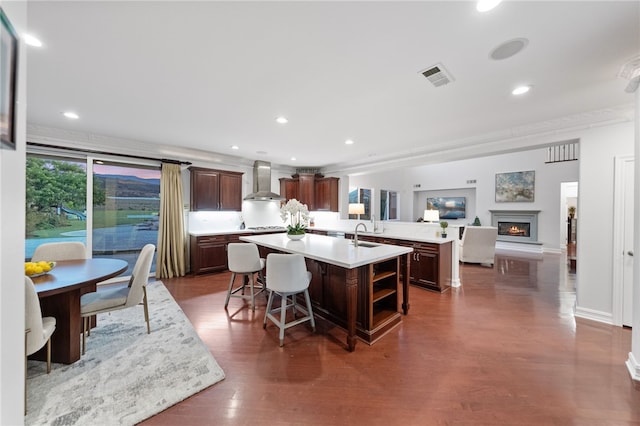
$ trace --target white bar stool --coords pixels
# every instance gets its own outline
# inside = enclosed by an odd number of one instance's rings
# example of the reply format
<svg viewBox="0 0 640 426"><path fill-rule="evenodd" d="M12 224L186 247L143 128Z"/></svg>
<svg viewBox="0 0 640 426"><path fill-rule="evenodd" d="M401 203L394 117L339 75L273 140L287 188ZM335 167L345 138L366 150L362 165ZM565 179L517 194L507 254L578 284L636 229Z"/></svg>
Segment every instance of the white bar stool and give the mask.
<svg viewBox="0 0 640 426"><path fill-rule="evenodd" d="M252 310L255 310L255 296L265 289L265 280L262 271L265 266L265 260L260 257L257 245L252 243L229 243L227 247L228 253L228 268L232 274L224 307L227 308L231 296L250 300ZM237 274L240 274L243 278L241 285L234 289L232 288ZM255 273L258 273L259 277L260 285L255 285ZM248 284L250 288L250 293L245 295L245 288ZM242 294L235 294L240 291Z"/></svg>
<svg viewBox="0 0 640 426"><path fill-rule="evenodd" d="M284 331L288 328L310 320L313 331L315 332L315 324L308 289L312 275L307 269L303 256L296 254L282 254L270 253L267 257L267 287L269 295L263 326L266 330L267 318L279 327L279 336L280 346L284 346ZM303 292L306 304L306 310L296 304L296 296L296 295ZM272 309L274 294L281 296L281 303L280 307ZM294 320L286 323L286 312L288 308L293 308ZM296 311L304 313L304 317L295 320ZM280 312L280 319L273 315ZM288 296L291 296L291 304L288 303Z"/></svg>

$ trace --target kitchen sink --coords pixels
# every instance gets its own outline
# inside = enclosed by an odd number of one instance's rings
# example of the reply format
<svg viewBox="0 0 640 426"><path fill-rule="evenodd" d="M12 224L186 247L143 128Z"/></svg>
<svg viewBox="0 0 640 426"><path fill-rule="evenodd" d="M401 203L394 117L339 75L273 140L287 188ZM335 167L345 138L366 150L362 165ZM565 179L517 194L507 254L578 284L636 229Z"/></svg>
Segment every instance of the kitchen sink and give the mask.
<svg viewBox="0 0 640 426"><path fill-rule="evenodd" d="M359 241L357 246L359 247L372 248L380 246L377 244ZM354 241L350 244L355 245Z"/></svg>

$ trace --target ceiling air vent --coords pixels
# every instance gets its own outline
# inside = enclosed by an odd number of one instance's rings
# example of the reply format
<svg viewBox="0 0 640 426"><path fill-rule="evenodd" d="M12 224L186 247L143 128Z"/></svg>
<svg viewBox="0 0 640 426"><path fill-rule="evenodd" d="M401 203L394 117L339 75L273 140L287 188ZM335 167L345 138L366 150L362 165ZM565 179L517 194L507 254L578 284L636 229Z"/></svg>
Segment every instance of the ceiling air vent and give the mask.
<svg viewBox="0 0 640 426"><path fill-rule="evenodd" d="M454 80L442 64L436 64L436 65L420 72L423 76L427 78L435 87L439 87L448 84Z"/></svg>

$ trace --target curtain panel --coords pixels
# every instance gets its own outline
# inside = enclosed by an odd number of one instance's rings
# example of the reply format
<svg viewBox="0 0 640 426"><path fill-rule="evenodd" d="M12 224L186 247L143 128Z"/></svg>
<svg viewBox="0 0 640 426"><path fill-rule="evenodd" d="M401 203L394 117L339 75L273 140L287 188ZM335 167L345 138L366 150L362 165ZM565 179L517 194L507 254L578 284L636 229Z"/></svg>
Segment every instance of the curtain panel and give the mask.
<svg viewBox="0 0 640 426"><path fill-rule="evenodd" d="M186 275L186 241L184 227L183 204L183 196L181 172L180 164L163 163L161 169L159 226L158 235L158 250L156 262L156 278L169 278L182 276Z"/></svg>

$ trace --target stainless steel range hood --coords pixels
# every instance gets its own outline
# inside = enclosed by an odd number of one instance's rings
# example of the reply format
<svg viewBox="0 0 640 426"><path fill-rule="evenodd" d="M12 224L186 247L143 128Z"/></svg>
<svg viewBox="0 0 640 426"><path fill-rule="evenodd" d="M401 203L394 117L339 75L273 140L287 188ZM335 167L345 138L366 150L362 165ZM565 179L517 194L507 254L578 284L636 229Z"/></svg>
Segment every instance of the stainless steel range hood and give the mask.
<svg viewBox="0 0 640 426"><path fill-rule="evenodd" d="M245 197L244 200L266 201L277 200L284 200L278 193L271 192L271 163L258 160L254 162L253 183L253 192Z"/></svg>

